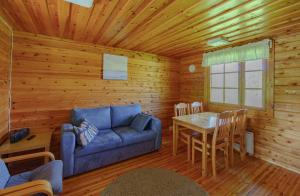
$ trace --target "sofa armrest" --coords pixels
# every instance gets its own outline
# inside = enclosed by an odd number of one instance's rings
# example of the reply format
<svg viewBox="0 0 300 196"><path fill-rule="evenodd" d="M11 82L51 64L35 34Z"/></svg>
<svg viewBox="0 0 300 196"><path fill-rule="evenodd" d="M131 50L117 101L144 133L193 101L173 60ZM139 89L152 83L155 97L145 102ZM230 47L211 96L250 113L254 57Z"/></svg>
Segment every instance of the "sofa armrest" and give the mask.
<svg viewBox="0 0 300 196"><path fill-rule="evenodd" d="M10 187L3 189L0 190L0 195L6 196L5 195L9 196L18 195L37 195L41 193L44 195L49 196L53 196L52 188L50 183L48 181L44 180L37 180L29 182L28 182L18 185Z"/></svg>
<svg viewBox="0 0 300 196"><path fill-rule="evenodd" d="M60 151L61 159L63 162L63 173L64 177L70 176L73 175L74 167L74 153L76 145L76 139L75 135L73 131L73 125L71 124L63 124L61 128L61 144Z"/></svg>
<svg viewBox="0 0 300 196"><path fill-rule="evenodd" d="M155 150L156 150L160 149L162 141L162 130L161 121L157 118L153 116L152 117L152 118L150 126L151 130L155 131L157 133L155 141Z"/></svg>

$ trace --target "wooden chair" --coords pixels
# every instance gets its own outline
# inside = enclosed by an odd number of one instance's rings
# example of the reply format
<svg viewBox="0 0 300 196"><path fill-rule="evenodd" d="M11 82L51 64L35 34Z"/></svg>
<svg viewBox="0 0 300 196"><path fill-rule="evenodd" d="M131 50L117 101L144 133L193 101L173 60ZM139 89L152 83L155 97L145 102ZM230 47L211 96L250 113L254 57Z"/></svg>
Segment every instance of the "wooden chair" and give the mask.
<svg viewBox="0 0 300 196"><path fill-rule="evenodd" d="M204 111L203 108L203 103L201 102L194 102L190 104L190 114L201 113Z"/></svg>
<svg viewBox="0 0 300 196"><path fill-rule="evenodd" d="M220 150L224 152L226 169L229 168L229 147L230 143L229 142L230 132L232 125L233 112L224 112L217 115L216 126L214 131L212 135L208 135L207 141L208 140L207 148L212 150L211 151L210 153L208 149L208 155L211 156L212 162L212 166L213 176L216 176L216 150ZM202 148L203 142L200 138L193 137L192 140L192 162L194 165L195 159L195 151L197 150L201 152L202 152Z"/></svg>
<svg viewBox="0 0 300 196"><path fill-rule="evenodd" d="M186 144L187 146L187 160L189 161L191 158L191 138L194 136L198 135L198 133L187 129L185 128L184 128L179 131L179 140ZM178 103L180 104L175 104L174 108L174 112L175 116L189 115L189 105L185 103Z"/></svg>
<svg viewBox="0 0 300 196"><path fill-rule="evenodd" d="M234 125L231 132L230 147L231 165L233 165L234 161L234 149L233 147L234 143L238 143L240 146L240 155L242 162L245 158L246 153L245 144L245 140L246 126L247 114L247 110L245 109L239 109L241 110L234 111L233 121Z"/></svg>
<svg viewBox="0 0 300 196"><path fill-rule="evenodd" d="M43 194L48 196L52 196L54 194L53 191L51 184L46 180L39 179L41 180L36 180L25 182L21 184L9 187L3 188L5 189L0 189L0 195L33 195L42 193ZM7 178L9 174L7 169L4 164L24 160L40 157L44 157L48 159L48 158L52 161L56 160L55 159L53 154L49 152L40 152L38 153L30 154L13 157L2 159L0 159L1 165L0 169L1 171L1 178ZM62 174L60 177L62 178Z"/></svg>

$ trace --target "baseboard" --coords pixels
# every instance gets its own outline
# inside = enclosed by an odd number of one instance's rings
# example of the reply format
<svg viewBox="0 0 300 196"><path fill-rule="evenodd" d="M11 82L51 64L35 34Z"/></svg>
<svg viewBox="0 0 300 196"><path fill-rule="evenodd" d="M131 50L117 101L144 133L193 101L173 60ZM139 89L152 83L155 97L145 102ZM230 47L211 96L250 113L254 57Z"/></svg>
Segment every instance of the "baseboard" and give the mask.
<svg viewBox="0 0 300 196"><path fill-rule="evenodd" d="M257 156L253 156L259 159L263 160L270 163L283 168L296 173L299 174L300 174L300 168L299 170L291 167L289 167L283 164L281 164L270 159Z"/></svg>

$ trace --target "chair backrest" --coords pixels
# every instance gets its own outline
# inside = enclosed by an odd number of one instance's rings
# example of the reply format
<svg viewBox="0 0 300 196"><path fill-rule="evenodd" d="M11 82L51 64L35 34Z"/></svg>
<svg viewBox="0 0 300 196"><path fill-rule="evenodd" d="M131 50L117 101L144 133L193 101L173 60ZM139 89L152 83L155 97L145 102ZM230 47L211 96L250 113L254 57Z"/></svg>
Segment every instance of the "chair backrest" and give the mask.
<svg viewBox="0 0 300 196"><path fill-rule="evenodd" d="M216 142L222 140L229 139L230 133L231 128L232 130L233 125L232 121L234 113L230 111L226 111L219 114L218 114L216 122L216 126L214 132L213 139L213 143L216 144Z"/></svg>
<svg viewBox="0 0 300 196"><path fill-rule="evenodd" d="M0 159L0 189L4 189L10 177L10 174L6 166L6 165L2 159Z"/></svg>
<svg viewBox="0 0 300 196"><path fill-rule="evenodd" d="M192 114L199 113L203 112L203 103L201 102L194 102L190 104L190 113Z"/></svg>
<svg viewBox="0 0 300 196"><path fill-rule="evenodd" d="M188 104L184 103L178 103L180 104L175 104L174 108L174 112L175 116L180 116L189 114L189 109Z"/></svg>
<svg viewBox="0 0 300 196"><path fill-rule="evenodd" d="M241 110L234 111L234 135L241 135L245 134L246 130L247 111L246 109L239 109Z"/></svg>

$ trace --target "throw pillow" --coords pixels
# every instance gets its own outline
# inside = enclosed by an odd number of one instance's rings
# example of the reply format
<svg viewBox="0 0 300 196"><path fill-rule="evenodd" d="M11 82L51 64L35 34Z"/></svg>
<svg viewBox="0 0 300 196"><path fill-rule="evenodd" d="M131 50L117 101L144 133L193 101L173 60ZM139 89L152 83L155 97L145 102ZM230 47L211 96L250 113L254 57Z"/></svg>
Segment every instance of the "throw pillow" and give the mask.
<svg viewBox="0 0 300 196"><path fill-rule="evenodd" d="M81 122L81 123L79 127L74 126L74 130L76 135L76 139L78 144L84 146L88 145L95 137L98 133L99 132L97 128L92 124L85 119Z"/></svg>
<svg viewBox="0 0 300 196"><path fill-rule="evenodd" d="M138 131L142 131L144 130L151 119L151 116L143 113L138 113L140 114L137 114L131 123L130 127Z"/></svg>

